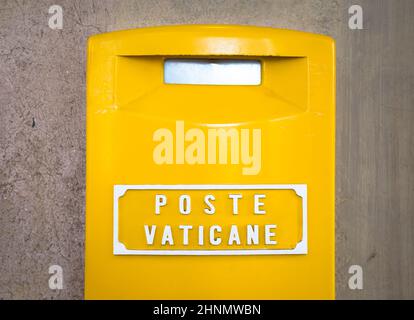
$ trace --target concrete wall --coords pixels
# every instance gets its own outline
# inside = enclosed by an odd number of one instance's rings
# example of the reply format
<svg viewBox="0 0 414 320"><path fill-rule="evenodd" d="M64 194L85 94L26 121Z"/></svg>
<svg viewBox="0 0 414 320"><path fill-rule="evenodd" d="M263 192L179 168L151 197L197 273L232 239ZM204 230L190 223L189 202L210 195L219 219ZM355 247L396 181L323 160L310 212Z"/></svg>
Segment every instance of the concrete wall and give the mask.
<svg viewBox="0 0 414 320"><path fill-rule="evenodd" d="M414 298L414 61L414 1L361 0L355 1L342 0L204 1L93 1L89 0L17 1L2 0L0 12L0 298L72 298L79 299L83 297L84 206L85 174L85 48L88 35L121 29L171 24L220 23L258 25L294 29L330 35L337 41L337 298ZM357 263L364 268L364 291L348 290L348 267ZM48 267L53 264L62 265L64 273L64 290L52 292L48 286ZM349 30L348 25L348 7L356 2L364 8L364 30ZM64 8L64 25L62 30L51 30L48 26L48 7L57 3Z"/></svg>

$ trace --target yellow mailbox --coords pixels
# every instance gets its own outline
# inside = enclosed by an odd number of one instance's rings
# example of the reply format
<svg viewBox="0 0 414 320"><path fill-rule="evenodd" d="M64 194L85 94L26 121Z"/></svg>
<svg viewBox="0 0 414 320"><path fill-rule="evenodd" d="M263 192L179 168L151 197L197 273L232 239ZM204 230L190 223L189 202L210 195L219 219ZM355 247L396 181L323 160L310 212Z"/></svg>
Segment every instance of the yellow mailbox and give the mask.
<svg viewBox="0 0 414 320"><path fill-rule="evenodd" d="M300 32L257 27L212 25L208 26L181 26L148 28L108 33L90 37L88 45L87 87L87 160L85 298L92 299L334 299L334 269L335 67L335 43L330 37Z"/></svg>

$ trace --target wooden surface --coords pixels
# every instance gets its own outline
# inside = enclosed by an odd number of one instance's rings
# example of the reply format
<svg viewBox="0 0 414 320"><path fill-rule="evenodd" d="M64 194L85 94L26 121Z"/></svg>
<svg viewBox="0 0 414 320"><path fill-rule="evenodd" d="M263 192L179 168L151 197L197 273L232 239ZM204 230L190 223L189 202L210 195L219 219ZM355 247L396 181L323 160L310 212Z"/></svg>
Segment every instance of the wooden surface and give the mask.
<svg viewBox="0 0 414 320"><path fill-rule="evenodd" d="M337 100L337 205L337 298L414 298L414 66L414 1L360 1L364 10L364 31L340 30L337 39L338 49ZM364 271L364 291L350 291L346 285L347 269L350 264L360 264Z"/></svg>
<svg viewBox="0 0 414 320"><path fill-rule="evenodd" d="M330 35L337 40L337 195L336 216L337 298L363 299L370 298L414 298L414 30L414 0L270 0L244 1L240 0L170 1L165 0L119 1L65 0L57 1L64 9L64 26L62 30L50 30L47 24L50 1L4 1L0 10L0 185L0 298L83 298L83 287L85 136L85 52L87 36L101 32L156 25L192 23L220 23L258 25L300 30ZM53 264L62 265L64 278L64 290L54 292L48 288L48 267ZM364 15L364 30L349 30L348 25L348 7L353 4L362 5ZM362 265L364 273L364 290L348 289L348 269L353 264Z"/></svg>

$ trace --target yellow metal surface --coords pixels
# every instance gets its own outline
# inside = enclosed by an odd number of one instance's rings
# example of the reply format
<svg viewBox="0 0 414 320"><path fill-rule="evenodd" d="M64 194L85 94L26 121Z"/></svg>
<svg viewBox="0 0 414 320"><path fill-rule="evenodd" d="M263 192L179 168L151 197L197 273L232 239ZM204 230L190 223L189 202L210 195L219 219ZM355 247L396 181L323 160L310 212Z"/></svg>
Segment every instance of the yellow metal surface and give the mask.
<svg viewBox="0 0 414 320"><path fill-rule="evenodd" d="M87 76L87 154L85 298L90 299L331 299L335 298L334 265L335 67L335 48L332 38L307 33L267 28L236 26L177 26L139 29L97 35L89 38ZM262 67L262 83L256 86L178 85L163 83L163 62L167 58L246 59L260 60ZM307 185L307 230L303 230L303 203L293 190L128 190L115 202L114 189L115 185ZM219 255L162 255L163 250L207 250L293 249L303 238L307 231L307 254ZM114 255L114 202L117 203L119 240L128 250L162 250L158 255ZM183 214L179 209L179 198L184 194L191 198L191 212ZM258 244L247 243L247 226L258 226ZM207 231L216 224L223 229L212 238L222 237L221 244L212 244ZM206 213L205 195L214 195L215 213ZM161 194L167 198L167 204L161 206L158 214L154 210L155 197ZM166 225L171 226L174 242L161 243ZM143 225L155 226L153 243L149 244ZM264 227L275 225L273 241L267 241ZM241 194L236 215L229 194ZM240 242L229 240L232 226L237 226ZM255 194L265 195L263 206L255 209ZM188 242L184 241L180 225L189 225ZM204 226L203 243L199 242L199 226Z"/></svg>

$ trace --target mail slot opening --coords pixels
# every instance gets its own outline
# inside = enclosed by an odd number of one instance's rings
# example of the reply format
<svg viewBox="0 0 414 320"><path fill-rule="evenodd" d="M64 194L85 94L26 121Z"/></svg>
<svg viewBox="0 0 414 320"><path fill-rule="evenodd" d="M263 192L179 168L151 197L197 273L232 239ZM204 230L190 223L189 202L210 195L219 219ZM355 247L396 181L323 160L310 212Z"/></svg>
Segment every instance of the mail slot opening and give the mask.
<svg viewBox="0 0 414 320"><path fill-rule="evenodd" d="M211 59L168 59L164 61L164 83L169 84L182 84L205 85L261 85L261 63L259 60Z"/></svg>

